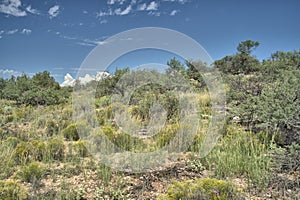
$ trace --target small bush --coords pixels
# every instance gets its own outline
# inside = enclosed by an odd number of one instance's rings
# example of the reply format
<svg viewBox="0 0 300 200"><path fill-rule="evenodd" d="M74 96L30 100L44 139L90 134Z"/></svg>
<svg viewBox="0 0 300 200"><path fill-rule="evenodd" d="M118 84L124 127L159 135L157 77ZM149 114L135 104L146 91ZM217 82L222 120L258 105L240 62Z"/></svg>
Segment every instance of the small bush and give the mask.
<svg viewBox="0 0 300 200"><path fill-rule="evenodd" d="M237 188L232 184L222 180L213 179L207 178L197 179L194 181L175 182L170 186L168 188L167 194L158 197L159 200L194 200L231 200L240 199Z"/></svg>
<svg viewBox="0 0 300 200"><path fill-rule="evenodd" d="M19 143L18 143L15 149L14 156L16 162L20 164L21 163L26 163L30 160L32 151L32 147L31 144L23 141Z"/></svg>
<svg viewBox="0 0 300 200"><path fill-rule="evenodd" d="M59 160L63 160L64 156L64 152L65 146L63 143L63 141L57 138L53 138L49 140L47 144L47 151L48 149L50 159Z"/></svg>
<svg viewBox="0 0 300 200"><path fill-rule="evenodd" d="M103 181L105 185L109 185L108 184L112 178L112 171L110 167L108 167L105 165L101 163L100 162L97 170L97 174L98 178L99 178Z"/></svg>
<svg viewBox="0 0 300 200"><path fill-rule="evenodd" d="M41 182L39 181L43 178L45 171L45 170L40 164L36 162L33 162L28 165L21 167L21 168L17 173L17 177L21 179L22 181L32 183L36 183Z"/></svg>
<svg viewBox="0 0 300 200"><path fill-rule="evenodd" d="M170 143L171 140L175 137L178 132L180 127L179 124L173 124L169 125L165 128L159 133L156 135L159 136L158 143L158 147L160 148L165 146Z"/></svg>
<svg viewBox="0 0 300 200"><path fill-rule="evenodd" d="M45 142L38 140L32 140L30 141L32 148L31 153L34 160L38 161L42 161L45 157L47 151L46 144Z"/></svg>
<svg viewBox="0 0 300 200"><path fill-rule="evenodd" d="M88 155L88 151L84 144L85 143L81 140L77 141L72 145L72 146L75 151L76 155L78 155L82 157L86 157Z"/></svg>
<svg viewBox="0 0 300 200"><path fill-rule="evenodd" d="M28 195L26 190L19 184L15 182L11 181L0 181L0 199L7 200L12 200L16 199L20 200L27 199L27 197Z"/></svg>
<svg viewBox="0 0 300 200"><path fill-rule="evenodd" d="M77 129L75 124L72 124L70 125L66 128L63 130L62 131L63 135L67 140L71 141L75 141L79 140L79 137Z"/></svg>
<svg viewBox="0 0 300 200"><path fill-rule="evenodd" d="M59 130L58 124L53 120L49 120L51 121L47 121L46 128L46 133L48 137L50 137L57 134Z"/></svg>

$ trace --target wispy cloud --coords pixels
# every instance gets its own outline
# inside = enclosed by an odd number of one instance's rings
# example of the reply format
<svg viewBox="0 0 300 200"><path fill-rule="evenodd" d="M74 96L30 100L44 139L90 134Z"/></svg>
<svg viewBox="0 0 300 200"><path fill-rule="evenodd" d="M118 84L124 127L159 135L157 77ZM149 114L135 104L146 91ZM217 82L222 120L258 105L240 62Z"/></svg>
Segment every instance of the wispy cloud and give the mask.
<svg viewBox="0 0 300 200"><path fill-rule="evenodd" d="M153 1L147 6L146 10L148 11L157 10L158 8L158 3L157 3L154 1Z"/></svg>
<svg viewBox="0 0 300 200"><path fill-rule="evenodd" d="M96 12L96 17L99 18L106 17L104 16L109 16L120 15L120 16L129 14L132 10L132 6L130 5L129 5L123 10L120 8L118 8L113 11L112 10L110 7L107 11L101 11L97 13ZM105 23L108 21L102 21Z"/></svg>
<svg viewBox="0 0 300 200"><path fill-rule="evenodd" d="M4 0L0 5L0 12L3 13L11 15L18 17L26 16L27 15L26 11L22 10L21 7L22 4L20 0Z"/></svg>
<svg viewBox="0 0 300 200"><path fill-rule="evenodd" d="M146 3L144 3L139 5L138 4L137 10L140 11L144 11L147 7Z"/></svg>
<svg viewBox="0 0 300 200"><path fill-rule="evenodd" d="M22 72L16 71L17 70L7 69L0 69L0 75L7 77L14 75L12 76L18 76L22 75Z"/></svg>
<svg viewBox="0 0 300 200"><path fill-rule="evenodd" d="M18 29L12 29L14 30L7 31L6 34L8 35L12 35L18 32Z"/></svg>
<svg viewBox="0 0 300 200"><path fill-rule="evenodd" d="M100 24L105 24L109 21L105 19L103 20L102 21L101 19Z"/></svg>
<svg viewBox="0 0 300 200"><path fill-rule="evenodd" d="M58 5L54 5L56 6L51 7L48 12L48 13L50 16L50 18L54 18L57 17L60 12L60 10L59 12L60 6Z"/></svg>
<svg viewBox="0 0 300 200"><path fill-rule="evenodd" d="M27 34L27 35L31 34L32 30L28 29L24 28L26 29L24 29L20 32L23 34Z"/></svg>
<svg viewBox="0 0 300 200"><path fill-rule="evenodd" d="M102 45L106 43L107 42L102 40L96 39L93 40L89 39L85 39L76 43L79 45L86 46L93 46Z"/></svg>
<svg viewBox="0 0 300 200"><path fill-rule="evenodd" d="M106 16L110 16L114 14L111 9L108 9L108 11L101 11L97 13L96 12L96 17L101 17L99 18Z"/></svg>
<svg viewBox="0 0 300 200"><path fill-rule="evenodd" d="M40 15L39 14L41 13L36 9L31 8L31 5L30 5L26 7L26 11L32 14Z"/></svg>
<svg viewBox="0 0 300 200"><path fill-rule="evenodd" d="M126 1L127 0L108 0L107 3L109 5L115 5L113 4L118 3L120 5L124 4Z"/></svg>
<svg viewBox="0 0 300 200"><path fill-rule="evenodd" d="M163 0L161 1L167 2L171 2L183 4L190 2L192 0Z"/></svg>
<svg viewBox="0 0 300 200"><path fill-rule="evenodd" d="M171 11L170 16L174 16L180 11L176 10L172 10L174 11Z"/></svg>
<svg viewBox="0 0 300 200"><path fill-rule="evenodd" d="M130 4L127 8L126 6L126 10L125 8L123 11L119 8L115 10L115 14L118 15L125 15L129 14L132 9L132 7Z"/></svg>

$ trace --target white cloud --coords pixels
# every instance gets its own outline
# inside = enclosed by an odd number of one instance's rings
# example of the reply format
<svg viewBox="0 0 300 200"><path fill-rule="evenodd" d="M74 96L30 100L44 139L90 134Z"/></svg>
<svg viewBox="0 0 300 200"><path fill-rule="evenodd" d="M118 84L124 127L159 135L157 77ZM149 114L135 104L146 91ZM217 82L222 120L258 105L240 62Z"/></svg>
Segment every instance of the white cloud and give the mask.
<svg viewBox="0 0 300 200"><path fill-rule="evenodd" d="M84 85L94 80L96 80L89 74L85 74L85 76L83 77L79 77L78 79L80 83L80 84Z"/></svg>
<svg viewBox="0 0 300 200"><path fill-rule="evenodd" d="M63 87L70 86L74 86L75 85L75 81L77 81L68 73L64 76L64 80L63 83L62 83L59 85Z"/></svg>
<svg viewBox="0 0 300 200"><path fill-rule="evenodd" d="M22 73L18 71L14 70L6 69L0 69L0 76L1 74L5 77L9 77L13 75L14 76L18 76L22 75Z"/></svg>
<svg viewBox="0 0 300 200"><path fill-rule="evenodd" d="M146 9L147 11L156 10L158 9L158 4L154 1L152 1L147 7Z"/></svg>
<svg viewBox="0 0 300 200"><path fill-rule="evenodd" d="M173 10L170 14L170 16L175 16L178 12L178 10Z"/></svg>
<svg viewBox="0 0 300 200"><path fill-rule="evenodd" d="M25 16L28 14L23 10L21 10L21 4L22 4L20 0L4 0L3 3L0 4L0 12L3 13L15 16L18 17Z"/></svg>
<svg viewBox="0 0 300 200"><path fill-rule="evenodd" d="M60 6L58 5L54 5L56 6L51 7L48 12L48 14L50 15L50 19L51 18L57 17L60 12L59 11Z"/></svg>
<svg viewBox="0 0 300 200"><path fill-rule="evenodd" d="M145 3L138 5L137 9L138 11L142 11L146 9L147 7L146 3Z"/></svg>
<svg viewBox="0 0 300 200"><path fill-rule="evenodd" d="M83 13L84 14L88 14L88 11L84 10Z"/></svg>
<svg viewBox="0 0 300 200"><path fill-rule="evenodd" d="M29 29L24 29L20 32L23 34L27 34L27 35L31 33L33 31Z"/></svg>
<svg viewBox="0 0 300 200"><path fill-rule="evenodd" d="M1 36L4 32L2 29L0 32L0 34Z"/></svg>
<svg viewBox="0 0 300 200"><path fill-rule="evenodd" d="M120 8L119 8L115 10L115 14L118 15L125 15L129 14L132 9L132 6L130 5L124 10L122 12Z"/></svg>
<svg viewBox="0 0 300 200"><path fill-rule="evenodd" d="M96 17L101 17L99 18L106 16L110 16L114 14L110 8L109 10L105 12L103 11L98 12L100 13L96 13Z"/></svg>
<svg viewBox="0 0 300 200"><path fill-rule="evenodd" d="M80 84L84 85L90 82L95 80L98 81L107 78L111 76L109 73L105 72L97 72L95 76L89 74L85 74L85 76L81 77L78 78ZM76 82L76 78L75 80L68 72L64 77L64 82L59 85L63 87L68 86L74 86Z"/></svg>
<svg viewBox="0 0 300 200"><path fill-rule="evenodd" d="M16 34L14 33L18 32L18 29L14 29L14 30L7 31L6 34L9 35Z"/></svg>
<svg viewBox="0 0 300 200"><path fill-rule="evenodd" d="M108 0L107 3L109 5L115 5L113 4L118 3L120 5L124 4L126 1L127 0Z"/></svg>
<svg viewBox="0 0 300 200"><path fill-rule="evenodd" d="M26 7L26 11L32 14L36 14L38 15L41 13L37 10L30 7L32 6L30 5Z"/></svg>

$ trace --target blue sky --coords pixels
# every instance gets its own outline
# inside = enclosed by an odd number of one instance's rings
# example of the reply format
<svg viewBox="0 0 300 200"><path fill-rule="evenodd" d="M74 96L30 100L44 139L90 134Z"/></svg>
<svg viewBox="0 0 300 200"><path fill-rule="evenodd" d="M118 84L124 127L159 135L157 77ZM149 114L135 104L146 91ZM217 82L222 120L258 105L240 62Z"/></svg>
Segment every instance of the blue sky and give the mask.
<svg viewBox="0 0 300 200"><path fill-rule="evenodd" d="M55 1L5 0L0 0L0 77L7 77L12 74L17 75L24 72L30 75L47 69L61 83L65 74L69 73L74 76L84 59L92 49L109 37L129 29L144 27L160 27L172 29L183 33L194 39L202 45L214 60L219 59L225 56L234 54L239 42L249 39L258 41L262 44L253 53L260 59L267 59L275 50L286 51L300 50L300 11L300 0L255 0L251 1L237 0L211 0L207 1L193 0L93 0L84 1L74 0ZM131 56L116 63L120 68L128 65L143 64L140 62L165 62L169 54L145 51L137 56Z"/></svg>

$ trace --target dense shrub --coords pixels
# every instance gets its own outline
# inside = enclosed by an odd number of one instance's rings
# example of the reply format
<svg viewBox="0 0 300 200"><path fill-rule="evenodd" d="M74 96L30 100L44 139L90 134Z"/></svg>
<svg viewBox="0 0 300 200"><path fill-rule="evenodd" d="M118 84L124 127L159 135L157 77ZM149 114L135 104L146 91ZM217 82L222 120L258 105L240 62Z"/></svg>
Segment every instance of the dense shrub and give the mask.
<svg viewBox="0 0 300 200"><path fill-rule="evenodd" d="M31 140L30 143L32 148L31 152L32 156L32 159L36 161L41 161L46 158L47 150L46 143L42 141L38 140Z"/></svg>
<svg viewBox="0 0 300 200"><path fill-rule="evenodd" d="M61 140L57 138L54 138L50 139L47 143L47 151L48 149L50 159L59 160L63 160L64 156L64 152L65 146L62 140Z"/></svg>
<svg viewBox="0 0 300 200"><path fill-rule="evenodd" d="M232 184L222 180L213 179L207 178L197 179L194 181L175 182L171 185L168 188L167 194L158 197L159 200L193 200L231 200L240 199L237 188Z"/></svg>
<svg viewBox="0 0 300 200"><path fill-rule="evenodd" d="M89 153L86 147L84 142L81 140L79 140L75 142L72 146L72 148L75 152L75 154L81 157L86 157L88 154Z"/></svg>
<svg viewBox="0 0 300 200"><path fill-rule="evenodd" d="M48 137L50 137L57 134L59 130L58 124L53 120L49 120L48 122L47 120L46 127L46 133Z"/></svg>
<svg viewBox="0 0 300 200"><path fill-rule="evenodd" d="M72 124L70 125L66 128L63 130L62 131L63 135L67 140L71 141L75 141L79 140L79 135L75 124Z"/></svg>
<svg viewBox="0 0 300 200"><path fill-rule="evenodd" d="M29 164L21 167L21 168L17 173L17 177L21 179L23 181L31 183L35 183L33 184L40 182L40 181L43 177L45 172L44 166L43 168L39 163L35 162L33 162Z"/></svg>
<svg viewBox="0 0 300 200"><path fill-rule="evenodd" d="M241 127L233 125L229 125L227 128L227 134L212 151L210 154L203 159L203 163L210 169L215 171L216 175L223 178L227 177L231 177L244 176L248 178L249 182L251 182L257 186L263 187L267 185L268 177L269 179L270 159L268 156L268 150L266 145L261 143L257 136L252 133L244 131Z"/></svg>
<svg viewBox="0 0 300 200"><path fill-rule="evenodd" d="M11 181L2 181L1 179L0 184L0 199L7 200L16 200L14 199L22 200L27 199L27 197L28 195L26 190L19 184L15 182Z"/></svg>
<svg viewBox="0 0 300 200"><path fill-rule="evenodd" d="M18 143L15 149L14 156L15 159L17 163L26 163L31 159L32 149L33 149L30 143L28 143L23 141L19 143Z"/></svg>

